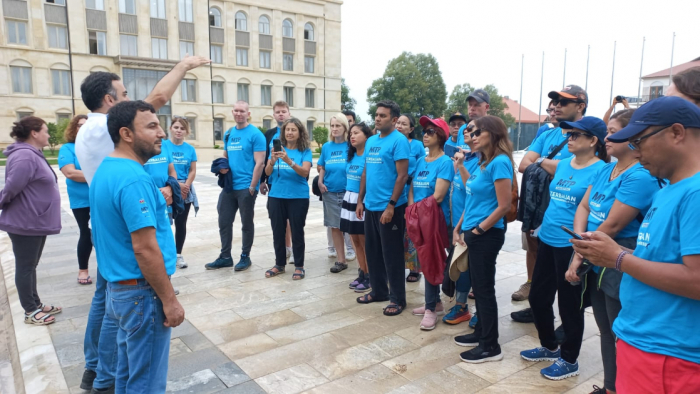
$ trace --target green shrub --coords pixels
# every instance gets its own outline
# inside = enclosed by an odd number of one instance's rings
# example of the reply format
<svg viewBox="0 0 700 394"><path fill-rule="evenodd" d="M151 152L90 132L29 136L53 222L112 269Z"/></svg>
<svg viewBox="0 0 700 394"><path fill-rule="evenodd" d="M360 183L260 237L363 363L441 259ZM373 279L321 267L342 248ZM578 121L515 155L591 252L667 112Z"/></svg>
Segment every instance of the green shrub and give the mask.
<svg viewBox="0 0 700 394"><path fill-rule="evenodd" d="M47 123L48 132L50 136L49 139L49 149L53 155L57 146L64 143L64 133L70 121L68 119L64 119L57 124L53 123Z"/></svg>
<svg viewBox="0 0 700 394"><path fill-rule="evenodd" d="M329 131L326 127L318 126L313 129L312 133L314 141L315 141L321 146L327 142L328 142L328 139Z"/></svg>

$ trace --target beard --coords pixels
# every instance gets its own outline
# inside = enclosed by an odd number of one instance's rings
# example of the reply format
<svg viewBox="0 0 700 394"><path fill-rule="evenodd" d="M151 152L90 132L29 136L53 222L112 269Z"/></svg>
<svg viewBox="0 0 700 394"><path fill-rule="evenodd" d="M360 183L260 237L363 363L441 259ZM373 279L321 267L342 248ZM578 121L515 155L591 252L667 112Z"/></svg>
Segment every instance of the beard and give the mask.
<svg viewBox="0 0 700 394"><path fill-rule="evenodd" d="M148 161L151 158L160 154L162 149L154 144L154 143L143 140L136 138L134 145L134 153L144 162Z"/></svg>

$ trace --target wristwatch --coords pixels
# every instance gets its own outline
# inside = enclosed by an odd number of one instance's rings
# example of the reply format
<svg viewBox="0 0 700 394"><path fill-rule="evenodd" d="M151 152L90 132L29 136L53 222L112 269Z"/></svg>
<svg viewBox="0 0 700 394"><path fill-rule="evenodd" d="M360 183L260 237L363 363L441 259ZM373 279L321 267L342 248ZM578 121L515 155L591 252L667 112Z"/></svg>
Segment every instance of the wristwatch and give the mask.
<svg viewBox="0 0 700 394"><path fill-rule="evenodd" d="M395 207L396 205L396 201L392 200L390 200L389 202L389 206L390 205Z"/></svg>
<svg viewBox="0 0 700 394"><path fill-rule="evenodd" d="M541 163L547 158L543 157L541 157L536 160L536 164L541 165Z"/></svg>
<svg viewBox="0 0 700 394"><path fill-rule="evenodd" d="M477 232L481 235L483 235L485 232L484 228L483 230L478 224L475 228Z"/></svg>
<svg viewBox="0 0 700 394"><path fill-rule="evenodd" d="M254 193L256 189L255 187L251 186L248 188L249 192Z"/></svg>

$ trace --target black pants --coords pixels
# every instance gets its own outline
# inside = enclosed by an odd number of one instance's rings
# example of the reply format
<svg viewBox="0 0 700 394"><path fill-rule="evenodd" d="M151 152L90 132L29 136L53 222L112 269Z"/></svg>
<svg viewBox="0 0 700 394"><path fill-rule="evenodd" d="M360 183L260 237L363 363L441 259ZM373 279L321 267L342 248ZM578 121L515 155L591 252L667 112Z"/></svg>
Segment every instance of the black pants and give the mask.
<svg viewBox="0 0 700 394"><path fill-rule="evenodd" d="M469 267L469 273L474 294L478 313L478 319L474 333L479 336L479 346L486 350L490 350L498 346L499 331L498 326L498 307L496 299L495 285L496 263L497 257L505 241L505 229L492 228L481 235L477 235L468 230L464 234L464 240L468 247Z"/></svg>
<svg viewBox="0 0 700 394"><path fill-rule="evenodd" d="M371 284L371 298L379 300L389 299L391 303L406 307L405 276L404 241L405 215L406 204L396 207L391 221L385 225L379 222L384 211L365 211L365 249Z"/></svg>
<svg viewBox="0 0 700 394"><path fill-rule="evenodd" d="M185 203L184 206L184 211L174 219L175 228L176 253L181 254L185 242L187 229L186 227L189 213L192 203Z"/></svg>
<svg viewBox="0 0 700 394"><path fill-rule="evenodd" d="M246 189L229 192L222 190L220 194L217 207L220 238L222 245L221 252L219 258L228 259L232 258L231 252L232 248L233 230L233 225L237 213L240 209L242 228L242 255L249 256L252 247L254 236L254 208L257 195L257 190L252 196L247 188Z"/></svg>
<svg viewBox="0 0 700 394"><path fill-rule="evenodd" d="M74 216L79 227L79 231L80 233L77 248L77 255L80 270L87 270L89 260L93 246L91 238L91 230L89 226L90 214L90 210L89 206L84 208L72 209Z"/></svg>
<svg viewBox="0 0 700 394"><path fill-rule="evenodd" d="M275 265L284 267L286 263L286 244L285 239L288 220L291 230L293 252L295 267L303 268L305 250L304 229L309 207L309 199L287 199L268 197L268 201L267 206L273 234L273 241L275 253Z"/></svg>
<svg viewBox="0 0 700 394"><path fill-rule="evenodd" d="M580 353L584 328L584 310L582 306L582 285L573 286L565 278L565 274L568 269L573 252L573 247L553 247L540 240L529 299L535 323L542 346L552 350L557 348L553 317L553 302L558 291L558 305L563 328L566 335L566 340L561 346L561 358L570 363L575 363ZM590 280L593 275L588 275Z"/></svg>
<svg viewBox="0 0 700 394"><path fill-rule="evenodd" d="M612 329L613 324L619 313L622 307L620 301L607 295L594 284L589 289L593 312L597 325L600 331L601 343L600 341L604 372L604 386L606 390L616 391L615 380L616 382L616 337ZM593 282L597 282L598 275L591 271L588 275L594 278Z"/></svg>
<svg viewBox="0 0 700 394"><path fill-rule="evenodd" d="M42 254L46 239L46 236L27 236L8 233L11 240L15 259L15 283L22 308L28 313L33 312L38 309L41 302L37 290L37 284L36 269Z"/></svg>

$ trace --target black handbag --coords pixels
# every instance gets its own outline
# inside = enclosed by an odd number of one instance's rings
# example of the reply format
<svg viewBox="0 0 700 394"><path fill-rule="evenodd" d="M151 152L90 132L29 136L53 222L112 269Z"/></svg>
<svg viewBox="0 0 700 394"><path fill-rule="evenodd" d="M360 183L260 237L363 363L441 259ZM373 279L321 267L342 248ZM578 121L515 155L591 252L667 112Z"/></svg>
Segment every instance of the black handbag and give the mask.
<svg viewBox="0 0 700 394"><path fill-rule="evenodd" d="M316 196L318 196L320 201L322 201L322 194L318 185L319 180L319 176L316 176L312 181L312 193Z"/></svg>
<svg viewBox="0 0 700 394"><path fill-rule="evenodd" d="M441 288L442 288L442 291L446 296L451 298L455 296L456 288L456 282L452 281L449 275L449 271L450 263L452 259L454 252L454 246L452 246L449 251L446 261L443 280Z"/></svg>

